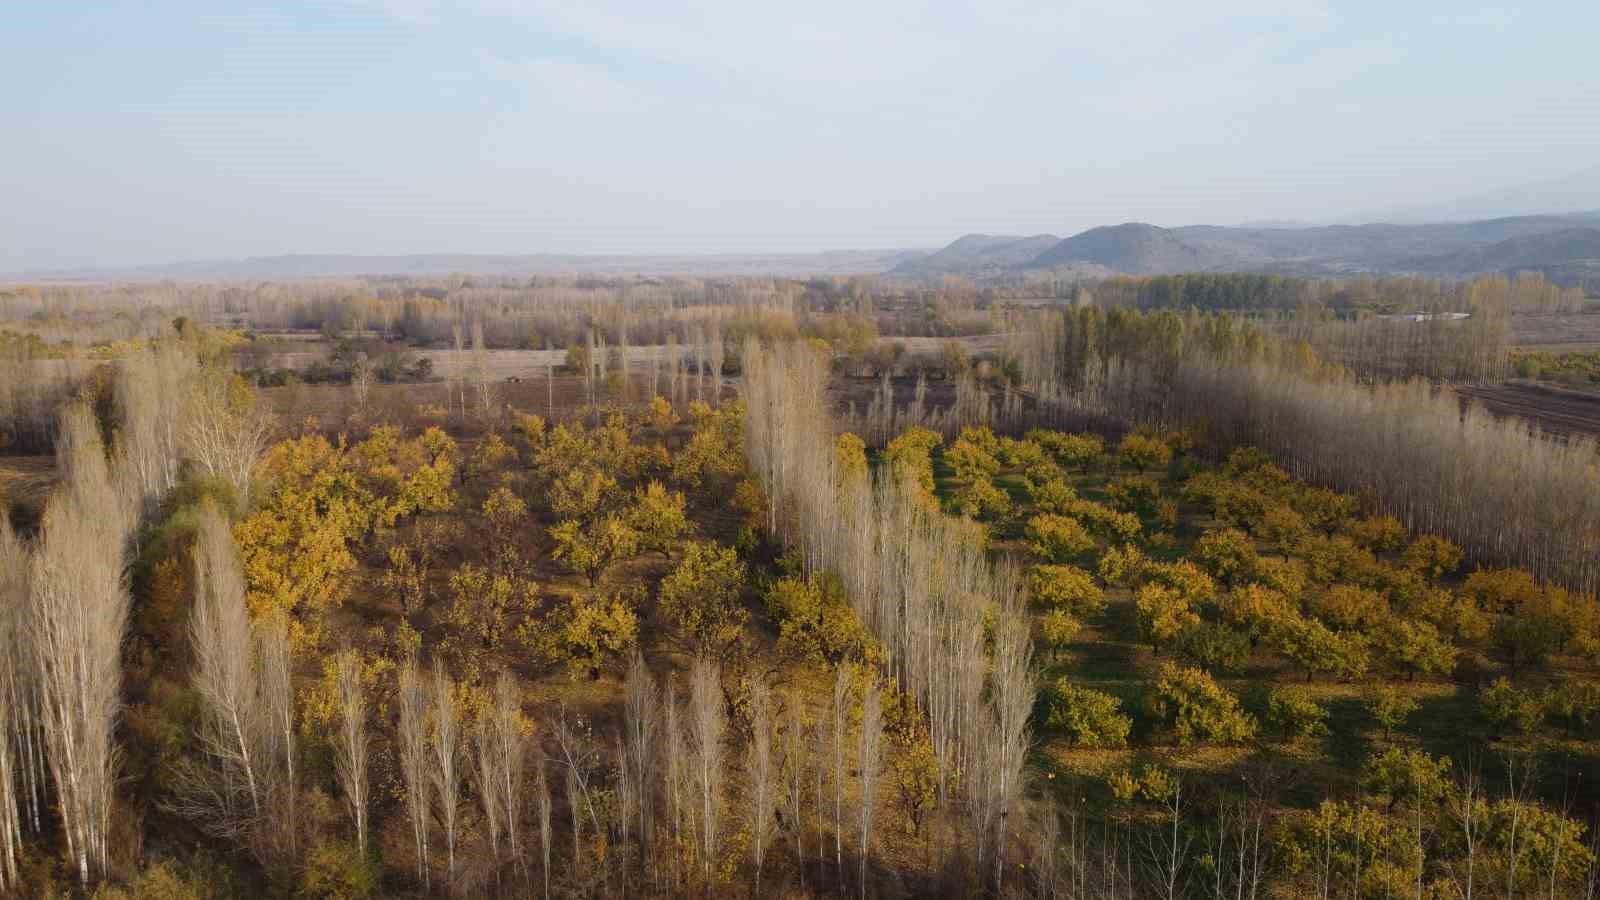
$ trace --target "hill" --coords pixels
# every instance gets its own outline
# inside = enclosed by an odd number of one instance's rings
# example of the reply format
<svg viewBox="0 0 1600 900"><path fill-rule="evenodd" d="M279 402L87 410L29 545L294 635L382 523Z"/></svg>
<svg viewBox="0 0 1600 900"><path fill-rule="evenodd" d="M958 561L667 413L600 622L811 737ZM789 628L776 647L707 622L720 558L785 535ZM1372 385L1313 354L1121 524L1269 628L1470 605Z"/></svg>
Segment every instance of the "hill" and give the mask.
<svg viewBox="0 0 1600 900"><path fill-rule="evenodd" d="M1212 271L1254 272L1309 276L1422 273L1451 276L1535 268L1564 283L1578 283L1595 275L1594 253L1586 233L1600 229L1600 212L1507 217L1468 222L1280 227L1199 225L1165 228L1140 222L1093 228L1047 246L1028 259L1022 251L1045 240L1045 235L1026 238L969 234L935 253L896 266L894 274L921 275L952 272L981 273L1002 269L1017 271L1075 268L1141 275Z"/></svg>
<svg viewBox="0 0 1600 900"><path fill-rule="evenodd" d="M1051 268L1065 264L1090 263L1128 274L1160 274L1187 271L1200 271L1224 266L1232 261L1232 257L1220 249L1205 251L1185 242L1174 231L1143 223L1126 223L1121 225L1095 228L1058 242L1037 256L1028 264L1028 268Z"/></svg>
<svg viewBox="0 0 1600 900"><path fill-rule="evenodd" d="M926 275L1013 268L1027 263L1061 240L1057 235L1041 234L1032 236L969 234L961 237L934 253L905 261L895 268L895 274Z"/></svg>

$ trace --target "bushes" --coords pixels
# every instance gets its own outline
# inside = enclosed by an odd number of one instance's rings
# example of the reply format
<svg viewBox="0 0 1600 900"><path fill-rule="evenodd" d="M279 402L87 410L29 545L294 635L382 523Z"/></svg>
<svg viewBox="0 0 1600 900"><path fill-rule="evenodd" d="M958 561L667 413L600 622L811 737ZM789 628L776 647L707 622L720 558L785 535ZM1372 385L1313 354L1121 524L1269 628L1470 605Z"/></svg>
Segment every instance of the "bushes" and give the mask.
<svg viewBox="0 0 1600 900"><path fill-rule="evenodd" d="M1030 595L1034 601L1050 609L1060 609L1080 618L1097 615L1104 609L1106 597L1089 572L1075 566L1041 564L1030 568L1028 582Z"/></svg>
<svg viewBox="0 0 1600 900"><path fill-rule="evenodd" d="M1267 711L1267 722L1286 740L1317 737L1327 733L1328 710L1304 687L1286 686L1273 687L1268 696Z"/></svg>
<svg viewBox="0 0 1600 900"><path fill-rule="evenodd" d="M1112 748L1125 746L1132 724L1131 719L1120 713L1120 701L1114 696L1087 688L1076 687L1063 677L1050 688L1048 726L1062 732L1074 746L1086 748Z"/></svg>
<svg viewBox="0 0 1600 900"><path fill-rule="evenodd" d="M1418 708L1418 703L1414 697L1391 686L1383 685L1375 685L1368 688L1363 694L1363 707L1376 724L1381 727L1385 738L1394 730L1404 724L1406 718Z"/></svg>
<svg viewBox="0 0 1600 900"><path fill-rule="evenodd" d="M1043 514L1032 517L1026 525L1025 533L1030 551L1040 558L1051 562L1062 563L1079 556L1093 547L1094 542L1082 525L1076 520L1063 515Z"/></svg>
<svg viewBox="0 0 1600 900"><path fill-rule="evenodd" d="M1536 729L1543 714L1543 710L1538 698L1530 692L1515 687L1508 679L1500 677L1479 693L1479 709L1495 735L1526 734Z"/></svg>
<svg viewBox="0 0 1600 900"><path fill-rule="evenodd" d="M1211 743L1231 744L1246 741L1256 733L1256 720L1239 707L1238 699L1201 670L1165 663L1147 699L1147 708L1158 727L1171 733L1179 745Z"/></svg>

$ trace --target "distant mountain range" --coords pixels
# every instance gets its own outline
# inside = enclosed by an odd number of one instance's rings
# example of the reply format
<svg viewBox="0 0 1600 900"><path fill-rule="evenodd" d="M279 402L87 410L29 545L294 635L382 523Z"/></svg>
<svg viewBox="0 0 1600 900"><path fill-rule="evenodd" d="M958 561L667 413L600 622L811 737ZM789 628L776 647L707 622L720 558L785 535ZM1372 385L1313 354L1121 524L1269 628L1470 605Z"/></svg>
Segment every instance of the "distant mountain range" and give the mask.
<svg viewBox="0 0 1600 900"><path fill-rule="evenodd" d="M1163 228L1141 222L1094 228L1064 239L1051 236L968 235L933 253L905 260L891 271L900 276L930 276L954 273L978 275L1037 270L1065 270L1088 274L1117 273L1143 275L1195 272L1247 271L1302 275L1396 274L1411 273L1447 276L1537 270L1565 283L1600 282L1600 212L1511 217L1456 223L1262 227L1194 226Z"/></svg>
<svg viewBox="0 0 1600 900"><path fill-rule="evenodd" d="M264 280L373 276L401 276L422 277L458 274L513 278L538 275L653 276L692 275L806 277L881 273L928 254L928 250L848 250L785 254L667 255L450 254L374 255L306 254L195 261L139 266L81 268L0 275L0 280L25 281L172 281Z"/></svg>

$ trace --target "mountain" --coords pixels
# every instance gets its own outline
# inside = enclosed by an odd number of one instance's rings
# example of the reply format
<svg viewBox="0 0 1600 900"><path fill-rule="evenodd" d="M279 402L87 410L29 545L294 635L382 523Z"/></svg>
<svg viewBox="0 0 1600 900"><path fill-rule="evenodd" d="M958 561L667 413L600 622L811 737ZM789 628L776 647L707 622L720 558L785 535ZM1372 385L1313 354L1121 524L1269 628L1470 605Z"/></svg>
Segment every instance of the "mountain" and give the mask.
<svg viewBox="0 0 1600 900"><path fill-rule="evenodd" d="M1 277L13 280L257 280L373 276L434 276L456 274L514 278L535 275L681 275L726 276L764 275L796 277L885 273L904 263L930 255L928 250L848 250L790 254L674 255L553 255L416 254L395 256L310 254L180 262L156 265L41 271Z"/></svg>
<svg viewBox="0 0 1600 900"><path fill-rule="evenodd" d="M930 275L963 272L974 272L990 269L1009 269L1029 262L1061 239L1057 236L1046 234L1029 236L970 234L961 237L934 253L907 261L896 267L895 273L909 275Z"/></svg>
<svg viewBox="0 0 1600 900"><path fill-rule="evenodd" d="M1541 213L1567 213L1600 209L1600 165L1564 176L1503 187L1447 201L1389 210L1366 218L1399 223L1452 222L1526 216Z"/></svg>
<svg viewBox="0 0 1600 900"><path fill-rule="evenodd" d="M1569 281L1575 278L1600 277L1600 227L1578 227L1548 233L1515 237L1479 248L1416 260L1413 266L1420 272L1443 274L1468 274L1535 270L1544 272L1555 280Z"/></svg>
<svg viewBox="0 0 1600 900"><path fill-rule="evenodd" d="M1466 222L1278 227L1197 225L1167 228L1141 223L1097 227L1049 244L1028 259L1024 251L1048 242L1048 236L1021 237L968 235L933 253L898 265L893 274L912 275L1070 269L1085 274L1119 273L1141 275L1212 271L1256 272L1309 276L1416 273L1451 276L1535 268L1564 283L1580 283L1597 277L1589 235L1600 228L1600 212L1506 217Z"/></svg>
<svg viewBox="0 0 1600 900"><path fill-rule="evenodd" d="M1092 263L1126 274L1162 274L1187 271L1201 271L1225 265L1232 260L1230 255L1221 250L1204 251L1182 240L1174 231L1143 223L1127 223L1119 225L1094 228L1058 242L1034 258L1028 268L1050 268L1077 263Z"/></svg>

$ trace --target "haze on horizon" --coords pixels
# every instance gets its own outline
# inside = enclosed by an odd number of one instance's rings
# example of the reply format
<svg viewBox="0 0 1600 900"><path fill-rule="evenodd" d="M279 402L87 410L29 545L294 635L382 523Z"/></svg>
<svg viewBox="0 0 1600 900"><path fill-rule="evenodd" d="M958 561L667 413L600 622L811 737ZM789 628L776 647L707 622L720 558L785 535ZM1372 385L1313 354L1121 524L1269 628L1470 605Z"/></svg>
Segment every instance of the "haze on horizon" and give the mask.
<svg viewBox="0 0 1600 900"><path fill-rule="evenodd" d="M1600 161L1600 70L1587 60L1600 27L1600 4L1579 2L1491 5L1448 2L1145 2L924 4L819 2L777 9L713 0L669 10L656 3L364 0L357 2L218 5L194 2L29 4L8 9L0 39L0 125L6 140L0 185L0 272L292 253L745 253L941 245L963 231L1065 233L1133 219L1167 225L1271 219L1328 220L1376 210L1407 208L1565 175Z"/></svg>

